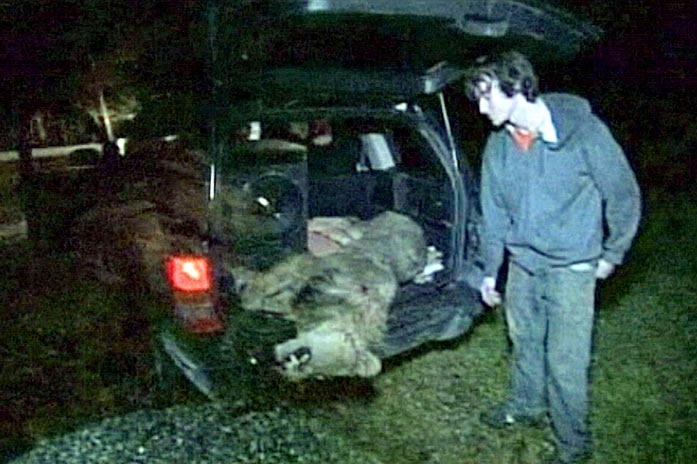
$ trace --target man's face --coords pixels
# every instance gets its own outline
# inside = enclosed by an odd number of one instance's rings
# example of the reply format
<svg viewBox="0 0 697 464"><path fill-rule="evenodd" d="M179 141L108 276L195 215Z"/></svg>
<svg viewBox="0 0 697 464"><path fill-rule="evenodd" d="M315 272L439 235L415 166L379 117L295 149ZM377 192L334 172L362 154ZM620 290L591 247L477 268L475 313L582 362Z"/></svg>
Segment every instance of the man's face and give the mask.
<svg viewBox="0 0 697 464"><path fill-rule="evenodd" d="M495 127L500 126L509 120L515 106L515 99L506 95L500 88L499 83L496 79L490 79L485 77L477 83L480 96L478 102L480 113L487 116Z"/></svg>

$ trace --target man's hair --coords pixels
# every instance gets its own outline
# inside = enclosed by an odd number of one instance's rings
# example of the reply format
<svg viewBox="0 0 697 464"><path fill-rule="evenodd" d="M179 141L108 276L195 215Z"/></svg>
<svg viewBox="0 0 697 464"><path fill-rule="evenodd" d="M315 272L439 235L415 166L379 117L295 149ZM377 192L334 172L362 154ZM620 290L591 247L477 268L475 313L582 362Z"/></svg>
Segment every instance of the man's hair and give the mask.
<svg viewBox="0 0 697 464"><path fill-rule="evenodd" d="M534 101L539 94L538 79L530 62L523 54L515 51L508 51L496 56L480 58L475 66L468 70L465 82L465 89L468 98L473 101L477 101L483 96L479 84L483 82L489 83L493 80L498 81L500 88L509 98L520 92L528 101Z"/></svg>

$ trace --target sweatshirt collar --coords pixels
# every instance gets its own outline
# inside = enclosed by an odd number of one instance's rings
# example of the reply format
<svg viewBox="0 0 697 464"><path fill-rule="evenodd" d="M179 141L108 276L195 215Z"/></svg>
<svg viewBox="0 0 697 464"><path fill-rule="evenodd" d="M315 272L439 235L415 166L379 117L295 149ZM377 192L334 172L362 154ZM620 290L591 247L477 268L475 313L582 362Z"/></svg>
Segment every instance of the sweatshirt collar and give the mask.
<svg viewBox="0 0 697 464"><path fill-rule="evenodd" d="M541 109L544 113L542 123L539 128L533 131L529 131L517 128L517 127L510 123L506 124L506 128L513 136L516 131L523 133L529 133L533 134L533 138L539 138L544 142L550 144L557 144L559 140L556 127L553 122L551 113L546 103L540 98L542 101Z"/></svg>
<svg viewBox="0 0 697 464"><path fill-rule="evenodd" d="M539 129L540 137L543 141L547 143L554 144L558 143L558 137L556 128L553 122L550 110L546 103L543 106L545 112L544 117L543 123Z"/></svg>

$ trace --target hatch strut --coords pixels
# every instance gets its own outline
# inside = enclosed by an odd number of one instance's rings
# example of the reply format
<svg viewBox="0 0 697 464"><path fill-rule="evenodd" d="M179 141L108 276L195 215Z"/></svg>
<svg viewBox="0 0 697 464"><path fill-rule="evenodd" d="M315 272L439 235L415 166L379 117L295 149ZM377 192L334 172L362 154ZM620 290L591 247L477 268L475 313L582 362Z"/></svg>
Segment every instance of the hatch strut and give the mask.
<svg viewBox="0 0 697 464"><path fill-rule="evenodd" d="M216 0L209 0L206 11L207 17L208 37L208 60L207 67L210 74L210 86L211 98L210 102L217 102L219 82L218 77L218 33L220 8ZM209 159L211 160L209 176L209 200L214 200L216 189L216 165L219 161L221 148L220 150L217 134L217 118L218 114L217 110L212 109L208 116L210 120L210 124L208 138L208 149Z"/></svg>
<svg viewBox="0 0 697 464"><path fill-rule="evenodd" d="M454 139L447 109L446 105L443 91L439 91L438 94L439 101L441 108L442 116L444 120L447 135L454 167L459 171L459 165L456 152Z"/></svg>

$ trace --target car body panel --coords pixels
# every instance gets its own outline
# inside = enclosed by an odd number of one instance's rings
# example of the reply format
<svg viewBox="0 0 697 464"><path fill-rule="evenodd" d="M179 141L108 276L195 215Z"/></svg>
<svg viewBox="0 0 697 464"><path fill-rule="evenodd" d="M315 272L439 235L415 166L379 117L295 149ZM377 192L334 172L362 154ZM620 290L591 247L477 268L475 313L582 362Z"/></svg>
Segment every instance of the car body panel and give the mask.
<svg viewBox="0 0 697 464"><path fill-rule="evenodd" d="M202 371L192 371L190 357L177 358L178 366L187 366L186 376L199 386L206 385L206 394L210 394L213 383L202 372L224 362L220 357L238 337L251 338L238 332L239 318L250 320L250 312L240 305L240 291L247 283L239 269L267 274L279 263L308 252L308 221L314 218L356 218L366 221L386 211L394 211L411 218L423 229L427 243L438 256L431 271L400 285L388 311L383 337L366 341L371 352L380 358L394 356L429 341L455 338L468 330L483 308L472 285L478 278L480 270L472 259L474 238L468 236L476 207L475 182L465 158L457 151L457 161L438 120L417 106L379 105L375 107L320 107L293 109L260 108L242 115L236 109L218 125L225 137L215 159L215 184L212 188L209 249L215 263L219 291L224 301L222 310L231 328L219 337L210 337ZM379 166L365 151L370 137L384 137L391 161ZM279 368L279 359L268 353L270 348L256 345L245 349L257 365ZM311 128L319 120L332 137L316 147ZM179 351L187 354L185 338L165 335L169 356L177 355L173 340L180 340ZM250 192L246 205L240 205L236 198ZM277 319L258 317L257 324L263 324ZM310 131L299 136L298 127Z"/></svg>
<svg viewBox="0 0 697 464"><path fill-rule="evenodd" d="M452 132L444 97L464 74L463 66L446 64L440 60L453 52L469 64L484 52L515 48L543 50L546 60L576 55L585 43L598 37L599 30L560 11L525 1L308 0L271 2L270 10L284 21L290 17L301 20L285 25L288 37L302 40L301 52L283 43L287 35L279 32L267 60L234 75L243 81L225 80L213 86L216 104L212 112L209 239L207 245L213 259L223 311L229 328L221 335L204 339L179 334L181 327L169 325L161 333L168 355L187 369L186 376L210 397L229 373L231 358L245 365L274 369L293 378L345 375L371 376L379 372L379 361L412 349L426 342L453 339L467 332L483 310L477 289L482 276L477 247L479 218L476 175ZM322 278L318 286L302 280L315 269L278 269L278 263L317 263L303 256L311 254L309 223L316 218L337 218L360 225L388 212L397 212L419 225L434 260L433 273L422 273L397 282L380 335L360 338L370 327L344 326L345 320L329 311L328 319L306 323L313 313L302 302L335 303ZM332 353L333 346L312 345L314 339L342 342L344 329L378 368L349 370L333 365L312 366L316 353ZM395 43L415 42L396 53L421 54L420 59L395 61L384 50L364 56L371 42L352 36L352 26L364 27L385 35L407 31ZM266 278L259 297L252 306L246 298L260 276ZM361 305L342 296L346 311L361 311ZM434 37L453 41L449 50L439 48ZM223 60L213 68L219 78L230 63ZM316 68L317 60L302 60L306 56L334 58ZM267 64L296 64L299 57L302 67L278 69ZM303 40L310 38L320 44L317 56ZM333 31L342 36L336 43L326 44ZM370 296L373 282L366 281L362 291ZM234 100L238 94L250 96L242 105ZM355 277L356 269L346 269L343 276ZM339 335L326 332L327 321ZM423 60L440 57L424 68ZM202 352L197 363L189 353ZM286 353L285 346L299 348Z"/></svg>
<svg viewBox="0 0 697 464"><path fill-rule="evenodd" d="M537 59L546 60L569 59L602 35L602 30L594 25L555 6L553 2L527 0L277 0L269 10L269 16L283 17L283 35L304 34L303 50L297 56L309 60L319 51L308 44L317 35L324 36L325 47L331 48L334 42L341 50L330 52L346 60L352 54L358 57L376 43L392 46L405 46L408 54L416 58L422 54L435 61L446 59L451 61L458 52L466 60L499 49L510 47L512 43L523 52L535 54ZM368 31L371 41L364 40ZM377 47L378 55L386 52ZM352 41L351 30L356 35ZM371 65L379 65L375 59ZM437 53L444 54L439 59Z"/></svg>
<svg viewBox="0 0 697 464"><path fill-rule="evenodd" d="M600 32L598 28L582 22L566 13L543 3L517 0L343 0L307 0L305 1L291 2L308 14L330 13L335 14L360 14L430 18L437 18L447 21L450 26L468 35L496 38L507 36L528 36L551 43L559 41L561 46L577 51L583 41L596 39Z"/></svg>

